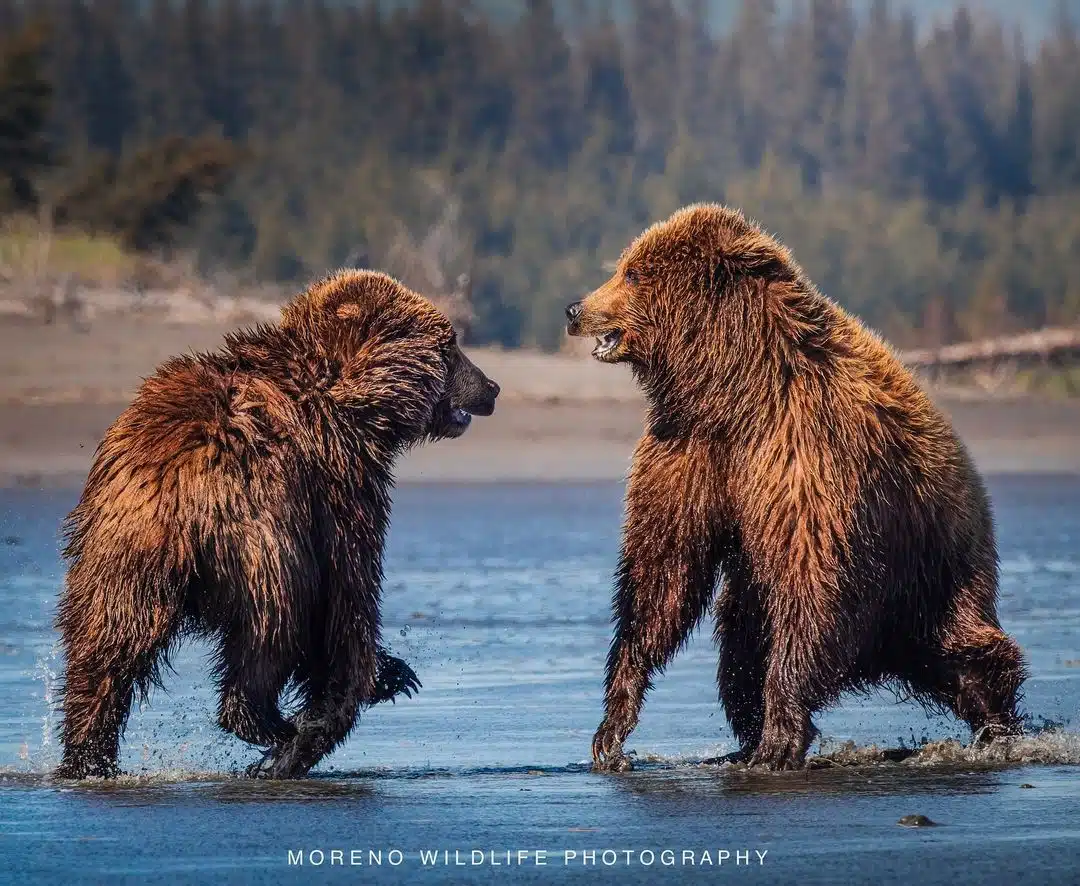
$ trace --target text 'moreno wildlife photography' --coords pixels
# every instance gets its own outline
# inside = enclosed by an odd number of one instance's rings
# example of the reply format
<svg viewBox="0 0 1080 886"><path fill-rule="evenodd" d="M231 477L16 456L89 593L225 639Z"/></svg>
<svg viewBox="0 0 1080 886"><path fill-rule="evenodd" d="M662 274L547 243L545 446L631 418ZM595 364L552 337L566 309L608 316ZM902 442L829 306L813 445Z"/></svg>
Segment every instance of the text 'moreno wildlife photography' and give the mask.
<svg viewBox="0 0 1080 886"><path fill-rule="evenodd" d="M765 867L769 849L725 848L603 848L551 849L519 848L486 849L476 848L432 848L424 849L335 847L331 848L289 848L285 854L288 867L324 868L357 867L400 867L509 868L558 866L567 867L582 867L731 868Z"/></svg>

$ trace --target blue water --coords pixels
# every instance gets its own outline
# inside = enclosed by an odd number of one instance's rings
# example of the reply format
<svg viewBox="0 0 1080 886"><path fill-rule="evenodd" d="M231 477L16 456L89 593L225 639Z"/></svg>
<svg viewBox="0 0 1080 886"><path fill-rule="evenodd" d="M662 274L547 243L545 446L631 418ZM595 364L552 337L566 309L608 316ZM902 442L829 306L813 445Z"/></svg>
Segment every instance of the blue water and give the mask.
<svg viewBox="0 0 1080 886"><path fill-rule="evenodd" d="M52 785L47 775L58 759L51 699L60 665L51 620L63 576L56 530L75 492L0 490L0 882L201 882L562 880L598 876L617 882L680 882L728 877L773 883L1080 883L1080 477L992 477L1002 561L1001 620L1025 649L1032 671L1025 702L1034 735L1006 748L965 750L966 729L885 694L850 699L820 718L822 768L796 774L762 774L698 763L735 748L717 701L711 626L705 625L652 692L629 744L642 763L634 773L604 777L587 772L590 739L600 717L603 664L609 639L610 578L618 547L622 491L620 484L408 486L397 491L387 558L383 631L394 652L411 662L425 685L418 697L367 712L347 743L303 783L249 783L236 776L258 753L216 730L205 646L185 644L163 692L131 717L121 765L131 774L112 784ZM924 747L906 763L839 765L869 758L871 745ZM939 827L912 829L897 826L900 816L928 815Z"/></svg>

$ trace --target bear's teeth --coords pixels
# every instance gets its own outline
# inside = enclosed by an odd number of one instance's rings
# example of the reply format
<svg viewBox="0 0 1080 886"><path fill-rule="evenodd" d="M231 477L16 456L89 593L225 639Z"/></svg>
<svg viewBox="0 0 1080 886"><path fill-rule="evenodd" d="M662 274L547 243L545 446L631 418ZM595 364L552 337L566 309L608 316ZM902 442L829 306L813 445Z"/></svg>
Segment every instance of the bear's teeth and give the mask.
<svg viewBox="0 0 1080 886"><path fill-rule="evenodd" d="M621 338L621 333L614 331L605 334L604 336L597 338L597 342L594 354L602 355L612 351L618 344Z"/></svg>

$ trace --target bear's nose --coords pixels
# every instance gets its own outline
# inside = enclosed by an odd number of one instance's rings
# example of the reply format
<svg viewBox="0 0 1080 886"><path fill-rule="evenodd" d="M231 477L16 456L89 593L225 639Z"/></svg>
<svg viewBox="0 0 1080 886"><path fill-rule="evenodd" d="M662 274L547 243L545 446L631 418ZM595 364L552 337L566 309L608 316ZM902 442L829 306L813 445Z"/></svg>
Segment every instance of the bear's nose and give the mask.
<svg viewBox="0 0 1080 886"><path fill-rule="evenodd" d="M496 382L492 380L488 379L487 382L490 394L493 399L498 397L501 390L500 386Z"/></svg>
<svg viewBox="0 0 1080 886"><path fill-rule="evenodd" d="M566 306L565 313L568 321L572 323L576 322L579 318L583 309L581 301L577 301Z"/></svg>

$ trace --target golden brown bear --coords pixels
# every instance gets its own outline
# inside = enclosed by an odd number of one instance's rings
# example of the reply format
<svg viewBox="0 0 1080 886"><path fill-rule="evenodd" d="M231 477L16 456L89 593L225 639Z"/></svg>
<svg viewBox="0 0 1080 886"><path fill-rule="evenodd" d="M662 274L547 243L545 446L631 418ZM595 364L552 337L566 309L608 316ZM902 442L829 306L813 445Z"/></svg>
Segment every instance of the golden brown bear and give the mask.
<svg viewBox="0 0 1080 886"><path fill-rule="evenodd" d="M474 414L491 415L499 388L463 355L449 320L426 299L381 273L346 271L312 285L284 309L280 323L231 334L220 352L173 358L150 377L101 442L82 497L67 522L69 571L57 618L66 654L62 734L64 753L56 777L110 776L116 773L119 744L135 691L145 696L178 639L188 631L208 636L216 647L215 673L220 689L219 723L245 741L270 748L251 774L282 778L301 776L347 737L362 707L418 688L412 669L380 648L380 584L394 460L405 449L423 441L462 435ZM280 694L290 681L299 689L300 710L287 720L277 707Z"/></svg>
<svg viewBox="0 0 1080 886"><path fill-rule="evenodd" d="M1000 629L996 614L997 560L990 506L971 459L947 421L884 342L816 290L787 250L732 208L695 204L644 232L623 254L613 278L567 311L570 334L599 338L594 357L604 362L629 364L648 400L647 422L630 470L622 551L614 600L615 634L607 664L605 715L592 744L597 769L628 769L621 745L635 725L654 674L666 666L713 601L718 580L724 585L715 606L719 694L744 759L775 768L800 768L815 730L810 717L848 691L892 682L926 705L951 710L980 734L1015 731L1019 725L1015 703L1026 672L1020 648Z"/></svg>

